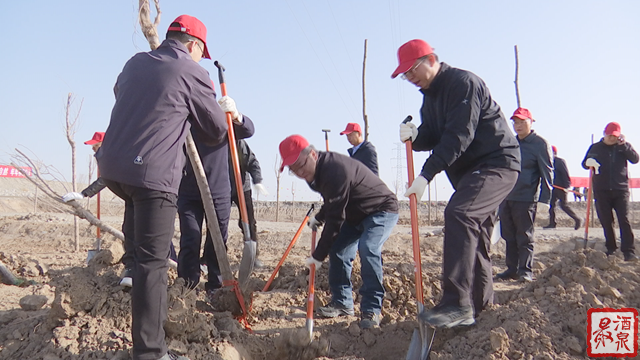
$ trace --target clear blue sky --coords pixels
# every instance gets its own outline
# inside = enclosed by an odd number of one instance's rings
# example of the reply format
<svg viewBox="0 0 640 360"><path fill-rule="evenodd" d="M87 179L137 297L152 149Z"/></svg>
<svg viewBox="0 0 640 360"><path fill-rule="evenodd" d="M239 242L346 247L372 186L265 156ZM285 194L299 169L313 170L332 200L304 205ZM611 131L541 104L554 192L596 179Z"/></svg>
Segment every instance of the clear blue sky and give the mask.
<svg viewBox="0 0 640 360"><path fill-rule="evenodd" d="M361 76L364 39L368 39L366 90L371 141L377 146L382 179L393 189L396 176L398 124L408 113L419 119L421 96L413 84L389 77L397 64L396 48L410 39L421 38L432 44L442 61L473 72L483 78L507 117L517 107L514 88L514 45L518 44L520 61L520 91L523 106L530 108L537 121L533 127L560 150L573 176L587 176L579 165L594 135L597 142L607 121L619 121L628 140L640 149L640 123L636 118L640 78L637 66L640 53L638 44L640 1L379 1L282 0L268 1L161 1L162 19L159 29L162 38L171 20L184 13L199 17L208 28L208 45L211 56L225 64L229 95L236 100L239 110L254 119L257 133L248 141L261 163L270 199L275 199L275 166L278 143L294 132L305 136L319 148L324 148L323 128L330 128L330 149L345 153L350 144L339 134L348 122L362 122ZM114 100L112 87L125 62L137 52L149 50L137 23L137 0L102 3L90 1L2 1L0 11L5 16L5 34L0 40L3 51L0 69L0 164L7 164L16 147L23 146L70 178L70 151L63 132L65 99L69 91L84 100L77 137L79 156L79 172L85 174L91 149L81 143L107 127ZM282 198L291 199L291 185L295 183L296 199L311 200L319 199L303 182L284 173L282 179ZM452 191L444 174L437 176L438 200L446 199ZM218 86L214 61L203 60L200 64L208 70ZM415 157L415 167L418 172L426 157L422 153ZM640 167L631 166L631 175L640 178Z"/></svg>

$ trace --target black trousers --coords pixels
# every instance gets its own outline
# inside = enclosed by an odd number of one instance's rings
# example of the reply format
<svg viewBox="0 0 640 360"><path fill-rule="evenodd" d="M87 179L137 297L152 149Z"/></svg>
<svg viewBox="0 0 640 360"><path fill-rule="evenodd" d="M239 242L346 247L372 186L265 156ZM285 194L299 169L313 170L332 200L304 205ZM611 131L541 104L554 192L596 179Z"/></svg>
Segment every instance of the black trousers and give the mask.
<svg viewBox="0 0 640 360"><path fill-rule="evenodd" d="M506 240L506 264L509 272L520 275L526 275L533 276L532 268L534 253L534 226L537 206L537 202L509 201L505 201L500 206L499 214L501 222L501 236Z"/></svg>
<svg viewBox="0 0 640 360"><path fill-rule="evenodd" d="M174 231L174 226L177 209L177 195L169 193L132 186L108 180L104 180L109 189L128 204L125 208L123 231L124 235L133 245L134 255L136 260L133 269L133 281L135 285L131 291L132 317L133 360L157 360L167 352L163 325L167 317L167 260Z"/></svg>
<svg viewBox="0 0 640 360"><path fill-rule="evenodd" d="M180 239L180 251L178 257L178 276L184 279L192 287L196 287L200 280L200 255L202 240L202 229L205 216L204 206L200 198L179 197L178 202L178 212L180 223L181 236ZM208 290L216 289L223 286L219 277L221 273L214 248L212 238L210 233L207 229L204 247L203 256L208 268L208 280L204 287ZM230 217L231 202L230 197L214 198L214 207L216 212L218 224L225 246L227 241L228 233L228 225Z"/></svg>
<svg viewBox="0 0 640 360"><path fill-rule="evenodd" d="M612 210L615 210L618 220L620 230L621 242L621 251L624 253L635 253L634 240L634 236L629 219L629 196L630 194L628 190L600 190L594 192L595 204L597 215L603 227L607 250L611 252L617 250L616 239L613 224L613 214Z"/></svg>
<svg viewBox="0 0 640 360"><path fill-rule="evenodd" d="M549 212L549 225L556 226L556 205L559 201L560 208L566 212L575 222L579 221L580 219L571 208L567 205L567 192L561 189L553 188Z"/></svg>
<svg viewBox="0 0 640 360"><path fill-rule="evenodd" d="M248 216L248 221L250 232L250 238L255 241L257 241L257 223L255 218L253 201L252 200L252 191L250 190L244 191L244 195ZM239 207L239 203L238 198L236 192L232 196L232 202ZM242 226L242 219L239 218L238 224L244 235L244 230Z"/></svg>
<svg viewBox="0 0 640 360"><path fill-rule="evenodd" d="M473 305L476 313L480 313L485 307L493 302L493 289L491 260L489 256L490 240L496 215L497 208L514 186L518 176L518 172L510 169L490 167L480 167L466 173L456 185L456 190L452 196L445 210L445 227L443 261L443 297L440 304L444 306L450 305L461 306Z"/></svg>

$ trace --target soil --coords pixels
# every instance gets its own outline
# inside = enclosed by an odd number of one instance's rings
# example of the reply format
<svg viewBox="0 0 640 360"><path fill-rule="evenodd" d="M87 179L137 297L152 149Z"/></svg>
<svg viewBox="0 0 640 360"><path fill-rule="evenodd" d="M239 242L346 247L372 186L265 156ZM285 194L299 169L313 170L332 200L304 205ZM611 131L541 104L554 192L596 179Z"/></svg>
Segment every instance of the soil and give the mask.
<svg viewBox="0 0 640 360"><path fill-rule="evenodd" d="M234 306L221 301L210 304L201 288L188 290L173 269L169 270L169 318L165 326L169 348L194 360L209 359L223 360L312 359L373 360L404 359L416 324L416 313L408 206L401 211L401 220L383 248L385 296L381 327L372 329L360 329L357 304L356 316L314 320L314 333L311 342L306 331L307 270L304 265L310 246L310 230L305 229L267 292L261 291L302 221L311 203L280 204L279 222L275 221L274 203L257 203L260 257L266 267L254 271L248 291L253 292L248 331L234 316ZM123 267L118 261L122 251L120 243L109 235L103 237L102 251L87 264L87 251L94 248L96 229L80 221L80 252L73 251L73 217L42 201L33 213L33 189L18 182L0 181L0 261L19 278L26 280L22 286L0 285L0 359L64 360L69 359L129 359L131 346L130 294L117 284ZM585 229L573 230L571 221L562 212L558 228L549 230L539 227L546 224L545 214L540 214L536 231L535 281L531 283L495 282L495 304L476 319L476 326L437 330L430 359L586 359L586 311L593 307L640 307L640 263L625 263L620 255L606 257L601 230L597 225L590 232L590 247L584 250L580 241ZM421 209L421 249L425 306L428 310L438 302L441 293L442 213L445 203L433 207L430 227L425 206ZM103 198L103 219L116 228L122 224L122 203L106 194ZM237 226L230 226L228 254L235 276L242 252L242 236ZM319 307L329 300L327 262L317 271L315 304ZM495 273L504 270L504 240L491 250ZM353 271L354 297L359 303L360 266L356 258ZM585 213L584 204L572 203L581 213ZM179 233L177 228L173 243L178 246ZM93 210L95 201L87 205Z"/></svg>

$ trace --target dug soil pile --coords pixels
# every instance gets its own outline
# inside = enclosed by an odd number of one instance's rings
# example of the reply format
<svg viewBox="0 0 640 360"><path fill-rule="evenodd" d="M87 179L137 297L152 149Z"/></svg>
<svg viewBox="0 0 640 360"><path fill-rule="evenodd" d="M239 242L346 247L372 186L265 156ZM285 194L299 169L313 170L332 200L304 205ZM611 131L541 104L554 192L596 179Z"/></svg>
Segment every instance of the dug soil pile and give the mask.
<svg viewBox="0 0 640 360"><path fill-rule="evenodd" d="M86 265L86 254L93 244L93 230L83 223L80 253L72 252L73 222L71 217L62 214L0 216L0 260L16 275L36 283L25 287L0 285L0 359L62 360L67 359L128 359L131 346L130 294L117 284L122 267L117 261L120 250L116 241L107 236L104 252ZM623 262L620 256L605 257L601 240L594 250L574 250L573 238L582 231L558 230L538 230L536 281L532 283L496 282L496 305L481 314L474 327L438 331L430 359L586 359L586 314L589 307L640 307L640 265ZM259 225L261 260L267 265L254 273L251 284L254 295L250 320L252 331L246 330L229 311L208 303L202 290L187 291L173 270L169 270L169 319L165 325L168 347L193 359L257 360L292 359L290 351L283 351L283 341L305 327L308 270L302 265L309 252L310 231L305 230L267 293L260 292L299 225L261 221ZM315 320L314 343L329 345L327 355L318 359L367 360L404 359L416 323L410 229L399 224L383 249L386 293L381 328L363 330L358 326L359 316ZM421 241L426 308L431 308L441 296L440 284L442 236L423 237ZM329 301L326 261L317 273L316 304L320 306ZM235 271L241 255L242 235L233 225L230 229L229 258ZM503 244L499 244L493 255L495 273L504 269ZM356 259L352 280L356 290L361 284L359 263ZM106 220L117 228L121 219L115 216ZM423 233L437 233L437 228L423 227ZM30 294L33 304L19 301ZM298 359L307 359L301 352ZM599 236L601 229L592 231Z"/></svg>

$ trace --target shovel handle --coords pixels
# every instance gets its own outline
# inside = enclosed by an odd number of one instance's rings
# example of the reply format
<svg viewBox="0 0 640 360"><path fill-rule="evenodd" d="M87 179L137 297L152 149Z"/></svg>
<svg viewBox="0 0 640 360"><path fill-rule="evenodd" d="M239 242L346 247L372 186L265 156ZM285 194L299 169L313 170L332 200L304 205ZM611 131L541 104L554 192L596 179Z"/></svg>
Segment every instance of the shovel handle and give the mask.
<svg viewBox="0 0 640 360"><path fill-rule="evenodd" d="M584 249L588 248L587 247L588 237L589 222L590 216L590 209L592 201L592 193L593 177L594 169L590 167L589 180L589 186L587 196L587 210L585 223L584 244Z"/></svg>
<svg viewBox="0 0 640 360"><path fill-rule="evenodd" d="M309 332L310 340L312 336L313 326L314 296L315 298L315 278L316 268L313 263L310 267L309 278L309 292L307 306L307 312L306 316L307 322L311 326L307 325ZM313 228L311 239L311 256L315 250L316 241L316 237L317 231Z"/></svg>
<svg viewBox="0 0 640 360"><path fill-rule="evenodd" d="M279 262L261 292L266 292L269 288L282 265L301 234L305 226L309 219L310 213L314 210L314 205L312 204L304 219L299 227L297 231Z"/></svg>
<svg viewBox="0 0 640 360"><path fill-rule="evenodd" d="M412 242L414 266L416 300L420 305L424 304L423 297L422 278L421 259L419 239L419 230L417 206L417 199L415 194L411 194L409 197L410 201L410 216L411 222ZM415 178L413 163L413 157L412 142L408 139L405 143L406 147L406 154L409 186L411 186ZM412 116L410 115L404 119L402 123L405 124L412 120Z"/></svg>

